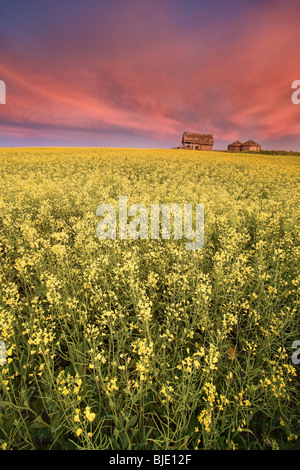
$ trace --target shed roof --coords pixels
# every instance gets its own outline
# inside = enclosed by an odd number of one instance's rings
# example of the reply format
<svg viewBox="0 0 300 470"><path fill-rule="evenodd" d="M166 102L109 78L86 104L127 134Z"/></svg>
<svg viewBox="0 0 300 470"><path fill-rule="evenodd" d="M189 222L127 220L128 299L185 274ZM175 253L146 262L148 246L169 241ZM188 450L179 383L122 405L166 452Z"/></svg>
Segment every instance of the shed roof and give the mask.
<svg viewBox="0 0 300 470"><path fill-rule="evenodd" d="M195 143L206 145L213 145L214 143L214 139L212 134L202 134L198 133L184 132L183 135L182 139L182 143Z"/></svg>
<svg viewBox="0 0 300 470"><path fill-rule="evenodd" d="M259 145L259 144L252 140L249 140L247 141L242 145Z"/></svg>
<svg viewBox="0 0 300 470"><path fill-rule="evenodd" d="M238 141L236 141L228 145L231 146L237 146L240 145L238 146L242 145L242 142Z"/></svg>

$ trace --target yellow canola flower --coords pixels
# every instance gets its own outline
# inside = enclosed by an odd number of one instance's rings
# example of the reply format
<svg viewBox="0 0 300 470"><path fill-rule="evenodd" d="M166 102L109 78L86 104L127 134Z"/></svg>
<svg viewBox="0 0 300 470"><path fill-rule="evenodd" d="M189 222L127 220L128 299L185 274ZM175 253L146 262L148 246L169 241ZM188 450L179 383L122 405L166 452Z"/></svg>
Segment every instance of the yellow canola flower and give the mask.
<svg viewBox="0 0 300 470"><path fill-rule="evenodd" d="M84 412L84 414L86 418L89 422L92 422L95 418L96 414L91 412L89 406L87 406Z"/></svg>

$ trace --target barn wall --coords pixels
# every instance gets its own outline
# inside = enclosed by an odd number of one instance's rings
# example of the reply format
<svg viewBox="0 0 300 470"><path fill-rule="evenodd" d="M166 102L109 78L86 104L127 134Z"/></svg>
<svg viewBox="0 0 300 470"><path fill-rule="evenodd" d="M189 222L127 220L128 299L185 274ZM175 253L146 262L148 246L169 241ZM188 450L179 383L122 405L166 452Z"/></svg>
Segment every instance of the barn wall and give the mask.
<svg viewBox="0 0 300 470"><path fill-rule="evenodd" d="M260 150L258 146L249 146L245 147L242 147L242 151L246 152L251 151L258 151Z"/></svg>
<svg viewBox="0 0 300 470"><path fill-rule="evenodd" d="M212 147L214 146L205 144L199 144L198 149L199 150L212 150Z"/></svg>

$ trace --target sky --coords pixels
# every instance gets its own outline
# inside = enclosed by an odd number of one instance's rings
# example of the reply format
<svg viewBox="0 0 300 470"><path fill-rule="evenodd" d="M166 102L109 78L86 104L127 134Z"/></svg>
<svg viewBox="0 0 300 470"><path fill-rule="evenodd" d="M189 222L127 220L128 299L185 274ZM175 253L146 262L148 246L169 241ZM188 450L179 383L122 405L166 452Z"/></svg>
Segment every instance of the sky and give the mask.
<svg viewBox="0 0 300 470"><path fill-rule="evenodd" d="M300 44L300 0L50 0L0 0L0 79L6 84L6 104L0 104L0 147L45 146L117 147L136 148L169 148L179 145L184 131L214 134L215 149L226 149L228 144L236 140L244 141L252 139L260 143L263 149L300 150L300 106L292 103L292 83L300 78L299 48Z"/></svg>

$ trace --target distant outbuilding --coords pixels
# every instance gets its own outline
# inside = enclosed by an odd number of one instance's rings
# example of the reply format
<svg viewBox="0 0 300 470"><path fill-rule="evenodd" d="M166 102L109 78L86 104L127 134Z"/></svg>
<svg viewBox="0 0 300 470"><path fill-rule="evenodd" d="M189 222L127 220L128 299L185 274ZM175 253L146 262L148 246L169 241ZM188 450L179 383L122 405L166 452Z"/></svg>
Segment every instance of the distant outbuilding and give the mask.
<svg viewBox="0 0 300 470"><path fill-rule="evenodd" d="M228 151L243 152L256 151L260 151L261 149L261 145L252 140L249 140L244 143L239 142L241 141L236 141L228 145Z"/></svg>
<svg viewBox="0 0 300 470"><path fill-rule="evenodd" d="M248 141L241 145L241 151L245 152L252 151L260 151L261 149L261 145L252 140L248 140Z"/></svg>
<svg viewBox="0 0 300 470"><path fill-rule="evenodd" d="M237 152L241 151L241 146L243 145L242 142L238 141L236 141L228 145L228 151L237 151Z"/></svg>

